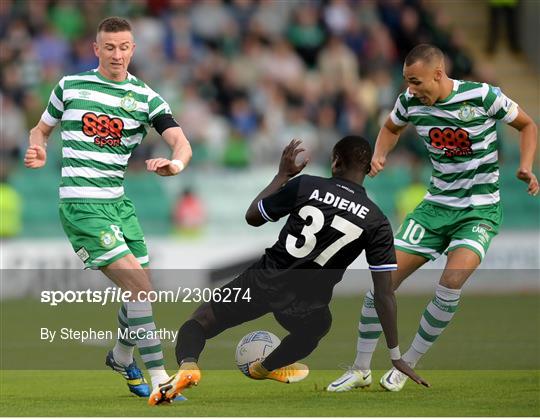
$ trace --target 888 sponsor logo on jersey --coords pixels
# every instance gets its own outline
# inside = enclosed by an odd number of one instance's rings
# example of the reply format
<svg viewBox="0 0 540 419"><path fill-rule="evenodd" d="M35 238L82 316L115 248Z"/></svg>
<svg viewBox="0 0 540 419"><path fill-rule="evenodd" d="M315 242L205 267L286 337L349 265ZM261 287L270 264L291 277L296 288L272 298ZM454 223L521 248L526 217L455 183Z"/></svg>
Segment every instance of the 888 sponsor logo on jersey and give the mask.
<svg viewBox="0 0 540 419"><path fill-rule="evenodd" d="M102 148L106 146L117 147L122 146L121 139L124 124L121 118L112 118L105 114L97 115L92 112L88 112L83 115L82 120L83 127L82 129L84 134L89 137L94 137L94 144Z"/></svg>
<svg viewBox="0 0 540 419"><path fill-rule="evenodd" d="M446 128L442 129L434 126L429 132L430 145L435 148L443 150L447 157L472 155L471 142L469 138L469 133L465 130L461 128Z"/></svg>

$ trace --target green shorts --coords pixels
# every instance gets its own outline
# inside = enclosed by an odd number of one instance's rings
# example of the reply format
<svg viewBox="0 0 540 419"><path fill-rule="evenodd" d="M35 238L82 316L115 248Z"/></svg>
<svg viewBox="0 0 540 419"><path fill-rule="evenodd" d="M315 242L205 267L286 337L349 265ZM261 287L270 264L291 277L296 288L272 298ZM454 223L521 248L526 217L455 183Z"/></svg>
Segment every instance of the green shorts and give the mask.
<svg viewBox="0 0 540 419"><path fill-rule="evenodd" d="M409 253L421 255L430 260L434 260L442 254L460 247L468 248L478 254L482 261L492 240L496 235L502 220L502 209L500 204L481 208L451 209L430 203L423 200L412 213L408 214L396 234L394 243L396 249Z"/></svg>
<svg viewBox="0 0 540 419"><path fill-rule="evenodd" d="M143 268L149 265L149 259L147 249L142 230L135 213L134 207L130 199L124 198L115 203L60 203L59 208L60 219L64 230L74 250L88 268L96 269L109 264L131 253L136 257Z"/></svg>

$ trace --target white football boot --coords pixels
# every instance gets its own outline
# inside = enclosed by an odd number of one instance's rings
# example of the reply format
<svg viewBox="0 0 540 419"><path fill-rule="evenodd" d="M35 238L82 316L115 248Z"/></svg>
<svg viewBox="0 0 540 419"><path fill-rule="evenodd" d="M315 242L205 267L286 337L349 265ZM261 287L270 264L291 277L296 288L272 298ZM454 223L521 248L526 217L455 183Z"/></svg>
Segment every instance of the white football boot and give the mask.
<svg viewBox="0 0 540 419"><path fill-rule="evenodd" d="M354 389L355 388L361 388L368 387L372 383L372 379L371 370L360 370L350 367L343 375L327 386L326 390L330 392L346 392Z"/></svg>
<svg viewBox="0 0 540 419"><path fill-rule="evenodd" d="M381 386L388 391L397 392L402 390L408 378L408 376L404 374L395 368L391 368L390 370L385 373L382 377L380 381Z"/></svg>

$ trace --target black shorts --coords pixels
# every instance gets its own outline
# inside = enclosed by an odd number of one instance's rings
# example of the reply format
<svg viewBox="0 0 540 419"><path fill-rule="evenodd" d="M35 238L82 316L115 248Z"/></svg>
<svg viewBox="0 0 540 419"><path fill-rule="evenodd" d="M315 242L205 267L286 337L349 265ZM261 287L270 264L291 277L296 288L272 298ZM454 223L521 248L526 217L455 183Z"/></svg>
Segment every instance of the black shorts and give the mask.
<svg viewBox="0 0 540 419"><path fill-rule="evenodd" d="M236 294L235 288L240 290L238 299L222 302L212 301L211 305L216 319L219 323L219 329L224 330L261 317L272 312L276 320L282 327L291 333L298 334L306 334L324 337L330 328L332 319L328 305L306 309L297 310L293 307L286 307L282 309L275 309L273 302L274 297L270 296L256 284L253 272L248 270L220 288L223 289L231 289L231 296ZM250 301L241 298L249 288Z"/></svg>

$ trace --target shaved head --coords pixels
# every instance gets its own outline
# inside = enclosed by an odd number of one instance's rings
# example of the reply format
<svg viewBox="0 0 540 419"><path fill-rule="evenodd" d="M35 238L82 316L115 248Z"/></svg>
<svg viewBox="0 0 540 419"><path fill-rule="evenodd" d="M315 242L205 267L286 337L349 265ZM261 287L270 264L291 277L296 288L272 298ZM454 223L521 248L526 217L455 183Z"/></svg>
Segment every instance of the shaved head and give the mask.
<svg viewBox="0 0 540 419"><path fill-rule="evenodd" d="M419 44L410 51L407 55L405 59L405 66L410 66L414 64L419 61L421 61L426 64L433 65L437 65L439 64L444 65L444 55L440 49L432 45L428 44Z"/></svg>

